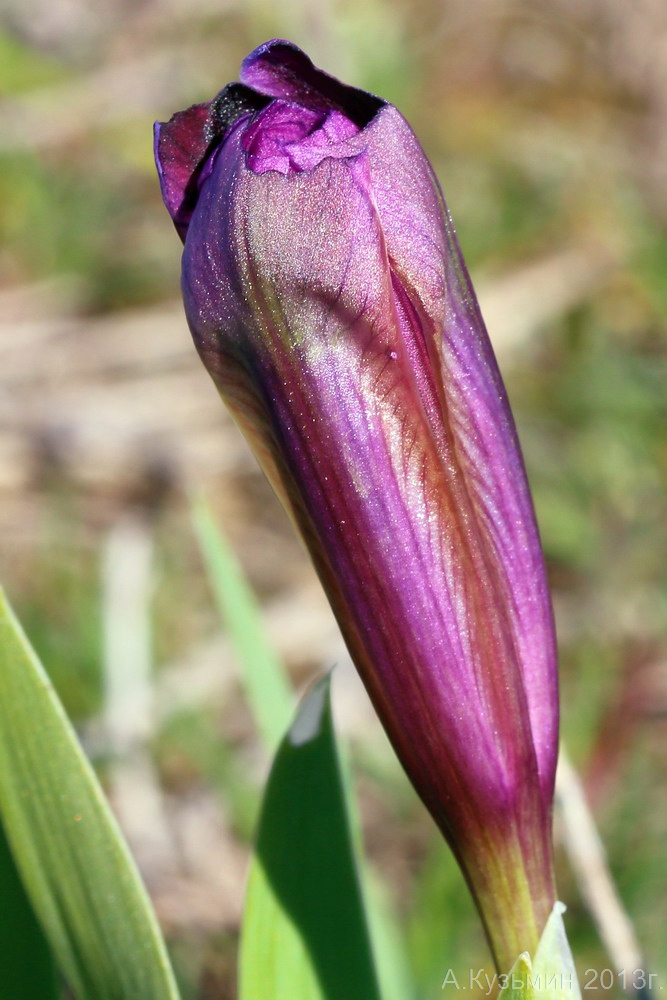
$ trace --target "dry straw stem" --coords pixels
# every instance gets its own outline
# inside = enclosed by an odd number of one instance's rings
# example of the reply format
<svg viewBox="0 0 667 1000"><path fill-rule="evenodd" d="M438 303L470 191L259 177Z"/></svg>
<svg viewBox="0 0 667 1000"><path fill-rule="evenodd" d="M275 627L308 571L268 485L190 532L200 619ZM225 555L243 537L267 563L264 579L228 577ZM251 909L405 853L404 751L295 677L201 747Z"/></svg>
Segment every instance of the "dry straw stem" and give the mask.
<svg viewBox="0 0 667 1000"><path fill-rule="evenodd" d="M240 917L246 853L232 837L214 795L200 790L172 802L164 792L148 746L157 729L156 688L152 665L150 628L154 538L150 522L128 513L115 522L106 539L103 564L103 596L105 647L104 667L105 701L100 727L104 730L105 750L111 752L108 774L109 792L115 812L153 898L158 913L165 924L218 930L224 926L236 926ZM219 660L215 671L222 676Z"/></svg>
<svg viewBox="0 0 667 1000"><path fill-rule="evenodd" d="M612 877L603 844L599 835L593 815L587 803L582 784L565 750L561 746L557 776L556 791L557 815L561 823L562 838L582 895L595 922L613 968L618 972L624 969L627 975L626 983L628 992L633 993L632 971L643 968L642 957L631 920L624 909Z"/></svg>

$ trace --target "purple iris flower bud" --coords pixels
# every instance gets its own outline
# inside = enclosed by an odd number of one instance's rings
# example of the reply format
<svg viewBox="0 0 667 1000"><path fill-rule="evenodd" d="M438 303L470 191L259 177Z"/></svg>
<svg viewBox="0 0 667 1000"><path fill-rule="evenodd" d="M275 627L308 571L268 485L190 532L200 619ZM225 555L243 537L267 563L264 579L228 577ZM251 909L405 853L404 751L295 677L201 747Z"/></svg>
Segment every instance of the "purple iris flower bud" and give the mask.
<svg viewBox="0 0 667 1000"><path fill-rule="evenodd" d="M554 629L543 560L525 472L505 391L438 182L417 138L394 106L325 75L294 45L277 39L256 49L243 63L240 78L208 104L194 106L156 128L156 155L165 203L183 240L183 294L189 324L202 359L308 546L365 685L408 775L454 851L478 905L498 967L506 972L523 949L533 953L554 901L551 837L551 814L557 746L557 689Z"/></svg>

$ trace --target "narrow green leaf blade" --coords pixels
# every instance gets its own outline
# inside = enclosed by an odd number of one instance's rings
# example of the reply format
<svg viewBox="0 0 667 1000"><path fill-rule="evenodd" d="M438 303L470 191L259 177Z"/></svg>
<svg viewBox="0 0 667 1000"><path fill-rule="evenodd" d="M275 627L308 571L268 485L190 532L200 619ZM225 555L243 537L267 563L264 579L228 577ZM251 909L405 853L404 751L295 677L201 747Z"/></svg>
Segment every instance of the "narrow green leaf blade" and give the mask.
<svg viewBox="0 0 667 1000"><path fill-rule="evenodd" d="M362 876L362 883L366 891L367 912L373 952L376 964L381 996L385 1000L411 1000L416 996L404 940L386 888L369 865L362 864L360 869Z"/></svg>
<svg viewBox="0 0 667 1000"><path fill-rule="evenodd" d="M576 969L563 923L563 915L566 909L564 904L558 901L554 905L533 958L526 951L517 958L512 969L505 978L505 983L499 995L499 1000L538 1000L542 997L548 1000L581 1000L581 991Z"/></svg>
<svg viewBox="0 0 667 1000"><path fill-rule="evenodd" d="M223 533L219 530L205 500L200 498L193 504L193 520L200 547L223 623L228 633L240 664L249 704L262 739L268 751L273 754L292 717L294 706L291 688L283 667L266 637L260 612L253 594Z"/></svg>
<svg viewBox="0 0 667 1000"><path fill-rule="evenodd" d="M79 1000L178 1000L178 993L155 916L133 862L95 776L78 743L55 692L0 589L0 812L10 846L34 909L49 940L55 959Z"/></svg>
<svg viewBox="0 0 667 1000"><path fill-rule="evenodd" d="M380 991L383 1000L411 1000L415 994L404 940L385 887L364 856L362 828L355 795L351 760L345 744L339 742L337 746L340 763L345 804L350 826L353 846L364 891L366 910L372 949L375 961Z"/></svg>
<svg viewBox="0 0 667 1000"><path fill-rule="evenodd" d="M352 840L331 716L328 677L309 692L276 755L263 802L258 837L249 878L240 954L240 1000L355 1000L376 1000L380 999Z"/></svg>
<svg viewBox="0 0 667 1000"><path fill-rule="evenodd" d="M0 824L0 1000L57 1000L58 994L53 960L47 943L40 926L36 919L17 870L1 822Z"/></svg>

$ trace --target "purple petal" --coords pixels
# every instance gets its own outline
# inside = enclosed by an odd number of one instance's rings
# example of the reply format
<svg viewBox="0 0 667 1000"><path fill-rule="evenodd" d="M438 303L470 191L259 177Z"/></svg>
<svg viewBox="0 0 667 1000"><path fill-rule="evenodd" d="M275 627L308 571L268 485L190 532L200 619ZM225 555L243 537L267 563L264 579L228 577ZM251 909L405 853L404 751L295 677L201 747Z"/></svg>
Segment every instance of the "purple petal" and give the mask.
<svg viewBox="0 0 667 1000"><path fill-rule="evenodd" d="M205 157L210 141L206 131L211 102L196 105L174 115L168 123L155 123L154 136L155 157L164 202L183 240L197 199L196 185L192 183L197 171Z"/></svg>
<svg viewBox="0 0 667 1000"><path fill-rule="evenodd" d="M397 110L320 72L294 45L277 39L257 49L244 63L240 83L225 89L214 102L176 117L158 133L157 150L165 200L186 242L183 261L183 291L188 319L201 356L307 543L365 684L410 778L447 837L473 890L501 967L536 942L553 902L550 827L557 738L556 653L551 609L533 509L507 398L440 188L415 136Z"/></svg>
<svg viewBox="0 0 667 1000"><path fill-rule="evenodd" d="M338 111L333 110L326 112L307 109L289 102L275 100L257 115L244 131L242 146L247 155L247 163L250 169L256 173L274 170L284 174L293 171L311 170L325 157L341 158L349 156L352 150L349 142L359 131L352 121Z"/></svg>
<svg viewBox="0 0 667 1000"><path fill-rule="evenodd" d="M374 703L418 791L457 850L479 897L485 893L478 880L489 838L517 837L543 879L549 877L548 814L540 795L530 719L503 569L485 543L493 532L477 520L477 470L448 421L447 400L458 406L456 391L445 388L444 410L429 367L432 316L421 322L422 303L394 268L384 222L369 192L375 190L370 156L362 153L348 160L325 159L311 173L252 173L240 167L233 136L217 163L194 216L184 258L184 296L195 339L226 400L258 449L265 468L305 538ZM487 406L487 388L482 385L481 402Z"/></svg>
<svg viewBox="0 0 667 1000"><path fill-rule="evenodd" d="M442 406L450 425L483 545L490 555L489 572L495 573L508 614L524 685L545 804L552 801L558 738L557 659L553 619L542 552L524 466L507 397L488 336L440 187L410 127L395 109L387 107L365 132L373 174L373 190L387 242L388 254L404 288L422 322L431 363L442 391Z"/></svg>
<svg viewBox="0 0 667 1000"><path fill-rule="evenodd" d="M230 84L221 91L213 101L196 105L176 114L166 123L154 123L154 150L163 199L179 234L184 242L198 197L201 184L210 170L209 161L234 126L267 104L267 99L240 84Z"/></svg>
<svg viewBox="0 0 667 1000"><path fill-rule="evenodd" d="M368 123L385 102L363 91L342 84L335 78L315 67L307 55L290 41L275 39L258 47L243 61L240 74L241 81L258 92L272 97L296 102L307 108L322 110L337 109L361 127Z"/></svg>

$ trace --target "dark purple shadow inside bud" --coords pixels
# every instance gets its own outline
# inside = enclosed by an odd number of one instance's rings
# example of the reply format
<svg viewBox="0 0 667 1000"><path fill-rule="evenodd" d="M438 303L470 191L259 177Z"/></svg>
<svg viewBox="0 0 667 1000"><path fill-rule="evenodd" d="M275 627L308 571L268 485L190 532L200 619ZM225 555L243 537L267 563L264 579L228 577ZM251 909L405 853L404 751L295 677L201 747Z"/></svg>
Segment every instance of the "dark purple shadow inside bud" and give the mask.
<svg viewBox="0 0 667 1000"><path fill-rule="evenodd" d="M166 123L155 123L155 156L164 201L183 242L198 198L201 182L210 171L210 159L236 121L265 107L272 99L239 83L232 83L224 88L211 102L193 106L176 114Z"/></svg>

